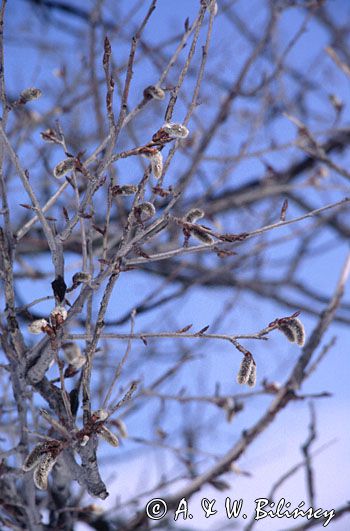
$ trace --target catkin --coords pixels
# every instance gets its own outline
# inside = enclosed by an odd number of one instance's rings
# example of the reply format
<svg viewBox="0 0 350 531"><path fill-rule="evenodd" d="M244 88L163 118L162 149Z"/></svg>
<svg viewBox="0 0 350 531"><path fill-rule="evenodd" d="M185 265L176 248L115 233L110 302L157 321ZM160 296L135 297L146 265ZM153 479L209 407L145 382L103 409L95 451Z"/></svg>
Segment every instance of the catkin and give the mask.
<svg viewBox="0 0 350 531"><path fill-rule="evenodd" d="M85 356L81 352L80 346L73 342L68 342L62 345L62 349L63 349L66 361L75 369L79 369L85 364L86 360Z"/></svg>
<svg viewBox="0 0 350 531"><path fill-rule="evenodd" d="M62 161L55 166L53 173L55 178L59 179L75 168L75 159L71 157Z"/></svg>
<svg viewBox="0 0 350 531"><path fill-rule="evenodd" d="M23 471L28 471L35 467L38 463L42 457L43 455L47 450L47 445L46 443L42 443L35 446L34 448L26 458L22 466Z"/></svg>
<svg viewBox="0 0 350 531"><path fill-rule="evenodd" d="M302 323L299 319L295 318L285 320L278 324L278 328L287 338L290 342L294 342L298 344L301 348L305 342L305 331L304 327Z"/></svg>
<svg viewBox="0 0 350 531"><path fill-rule="evenodd" d="M237 382L240 384L246 384L248 380L252 367L254 363L252 355L249 353L243 356L237 376Z"/></svg>
<svg viewBox="0 0 350 531"><path fill-rule="evenodd" d="M168 122L170 123L165 123L162 127L163 130L172 138L178 138L183 139L187 137L189 133L189 131L186 126L183 125L178 123L172 123Z"/></svg>
<svg viewBox="0 0 350 531"><path fill-rule="evenodd" d="M48 323L46 319L38 319L29 324L28 327L29 332L33 334L39 334L43 332L45 327L48 326Z"/></svg>
<svg viewBox="0 0 350 531"><path fill-rule="evenodd" d="M204 217L204 213L201 209L197 208L193 208L187 213L184 219L186 221L190 223L194 223L198 220Z"/></svg>
<svg viewBox="0 0 350 531"><path fill-rule="evenodd" d="M41 97L42 93L40 89L32 87L31 87L22 91L20 95L20 99L19 100L21 104L24 104L30 101L32 101L37 99Z"/></svg>
<svg viewBox="0 0 350 531"><path fill-rule="evenodd" d="M149 217L150 217L154 216L156 212L155 208L153 204L149 202L143 202L145 203L140 203L137 208L138 208L139 212L141 212L145 214Z"/></svg>
<svg viewBox="0 0 350 531"><path fill-rule="evenodd" d="M121 195L128 196L133 195L137 192L137 188L138 189L136 185L130 185L126 184L128 185L115 185L112 189L112 194L113 196L117 195Z"/></svg>
<svg viewBox="0 0 350 531"><path fill-rule="evenodd" d="M246 382L249 387L255 387L256 383L257 375L256 365L254 361L253 363L250 370L247 382Z"/></svg>
<svg viewBox="0 0 350 531"><path fill-rule="evenodd" d="M37 488L41 490L47 490L48 476L49 474L55 464L57 457L56 458L49 452L45 453L39 462L39 463L34 472L34 477L33 475L34 482Z"/></svg>
<svg viewBox="0 0 350 531"><path fill-rule="evenodd" d="M73 275L72 280L73 284L77 284L89 282L91 279L91 274L83 272L78 272Z"/></svg>
<svg viewBox="0 0 350 531"><path fill-rule="evenodd" d="M112 433L109 429L102 425L99 429L98 434L111 445L115 447L119 447L119 440L117 436Z"/></svg>
<svg viewBox="0 0 350 531"><path fill-rule="evenodd" d="M302 323L299 319L295 318L290 320L289 324L294 333L296 342L299 346L303 346L305 342L305 329Z"/></svg>
<svg viewBox="0 0 350 531"><path fill-rule="evenodd" d="M51 315L51 319L53 319L55 323L60 324L64 321L66 320L68 314L66 309L61 305L57 305L51 312L50 317Z"/></svg>
<svg viewBox="0 0 350 531"><path fill-rule="evenodd" d="M158 179L162 176L163 166L163 159L162 155L160 151L156 151L155 153L151 155L150 159L152 172L155 178Z"/></svg>
<svg viewBox="0 0 350 531"><path fill-rule="evenodd" d="M214 240L213 239L210 235L198 227L193 227L189 229L191 235L199 240L204 243L208 245L212 244Z"/></svg>
<svg viewBox="0 0 350 531"><path fill-rule="evenodd" d="M143 92L144 98L149 99L163 100L165 96L165 93L163 89L154 85L149 85L151 86L146 87Z"/></svg>
<svg viewBox="0 0 350 531"><path fill-rule="evenodd" d="M290 342L295 342L296 340L295 332L294 331L289 325L289 323L283 323L278 325L278 329L285 335Z"/></svg>
<svg viewBox="0 0 350 531"><path fill-rule="evenodd" d="M92 414L92 416L96 417L99 421L103 421L107 419L109 415L107 410L103 409L101 409L94 411Z"/></svg>

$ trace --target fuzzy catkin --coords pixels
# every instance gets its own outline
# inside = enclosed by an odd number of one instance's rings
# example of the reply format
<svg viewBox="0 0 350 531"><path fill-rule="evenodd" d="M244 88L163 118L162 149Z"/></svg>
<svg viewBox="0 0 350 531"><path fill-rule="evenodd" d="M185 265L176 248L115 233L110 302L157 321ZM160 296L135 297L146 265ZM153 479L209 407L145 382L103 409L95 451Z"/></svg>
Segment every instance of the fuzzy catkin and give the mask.
<svg viewBox="0 0 350 531"><path fill-rule="evenodd" d="M108 411L105 409L100 409L95 411L91 414L95 417L100 421L103 421L107 419L109 415Z"/></svg>
<svg viewBox="0 0 350 531"><path fill-rule="evenodd" d="M294 333L296 343L300 346L302 347L304 345L305 341L305 329L302 323L299 319L295 318L294 318L290 320L289 324Z"/></svg>
<svg viewBox="0 0 350 531"><path fill-rule="evenodd" d="M52 311L50 315L52 319L60 321L65 321L67 317L68 314L66 309L61 305L57 305Z"/></svg>
<svg viewBox="0 0 350 531"><path fill-rule="evenodd" d="M128 196L133 195L137 192L137 188L138 189L136 185L131 185L125 184L127 185L117 185L112 188L112 195L121 195Z"/></svg>
<svg viewBox="0 0 350 531"><path fill-rule="evenodd" d="M66 361L75 369L79 369L85 364L86 360L85 356L81 352L80 346L73 342L68 342L64 344L63 343L62 347Z"/></svg>
<svg viewBox="0 0 350 531"><path fill-rule="evenodd" d="M252 355L249 353L243 356L237 376L237 381L239 384L243 384L247 383L250 373L252 367L254 363L253 360Z"/></svg>
<svg viewBox="0 0 350 531"><path fill-rule="evenodd" d="M22 466L23 471L28 471L35 467L39 462L41 459L43 455L47 450L47 446L46 443L42 443L35 446L34 448L29 454L26 458Z"/></svg>
<svg viewBox="0 0 350 531"><path fill-rule="evenodd" d="M71 157L62 161L55 166L53 173L55 178L59 179L75 168L75 159Z"/></svg>
<svg viewBox="0 0 350 531"><path fill-rule="evenodd" d="M158 179L162 176L163 166L163 159L162 155L160 151L156 151L150 158L152 172L155 178Z"/></svg>
<svg viewBox="0 0 350 531"><path fill-rule="evenodd" d="M249 387L255 387L256 383L257 375L256 365L253 361L253 363L251 367L247 381L248 382L246 382Z"/></svg>
<svg viewBox="0 0 350 531"><path fill-rule="evenodd" d="M186 221L190 223L194 223L198 220L204 217L204 213L201 209L197 208L193 208L187 213L184 219Z"/></svg>
<svg viewBox="0 0 350 531"><path fill-rule="evenodd" d="M213 238L207 233L199 227L193 227L189 229L192 236L199 240L203 243L209 245L213 243Z"/></svg>
<svg viewBox="0 0 350 531"><path fill-rule="evenodd" d="M34 472L34 477L33 475L34 482L37 488L41 490L46 490L48 482L48 476L50 472L55 464L57 459L49 451L43 455L40 461Z"/></svg>
<svg viewBox="0 0 350 531"><path fill-rule="evenodd" d="M73 275L72 280L73 284L77 284L89 282L91 279L91 274L83 272L78 272Z"/></svg>
<svg viewBox="0 0 350 531"><path fill-rule="evenodd" d="M291 318L282 322L278 324L278 328L287 338L290 342L294 342L298 344L301 348L305 342L305 331L304 327L302 323L299 319L295 318Z"/></svg>
<svg viewBox="0 0 350 531"><path fill-rule="evenodd" d="M171 138L178 138L183 139L187 137L189 133L189 131L186 126L183 125L178 123L174 123L168 122L163 125L162 128Z"/></svg>
<svg viewBox="0 0 350 531"><path fill-rule="evenodd" d="M143 94L145 98L150 99L163 100L165 96L165 94L164 90L159 87L154 85L147 86L144 90Z"/></svg>
<svg viewBox="0 0 350 531"><path fill-rule="evenodd" d="M290 327L289 323L282 323L278 325L278 329L285 335L290 342L296 342L296 338L294 330Z"/></svg>
<svg viewBox="0 0 350 531"><path fill-rule="evenodd" d="M46 319L38 319L29 324L28 327L29 332L33 334L39 334L43 332L43 328L44 328L49 325Z"/></svg>
<svg viewBox="0 0 350 531"><path fill-rule="evenodd" d="M119 447L119 440L117 436L112 433L109 429L102 425L99 429L98 434L107 442L111 445L115 447Z"/></svg>
<svg viewBox="0 0 350 531"><path fill-rule="evenodd" d="M145 203L140 203L137 208L139 209L139 211L145 214L149 217L150 217L154 216L156 212L155 208L153 204L149 202L143 202Z"/></svg>
<svg viewBox="0 0 350 531"><path fill-rule="evenodd" d="M41 97L42 93L40 89L32 87L31 87L22 91L20 95L20 103L24 104L31 101L35 100Z"/></svg>

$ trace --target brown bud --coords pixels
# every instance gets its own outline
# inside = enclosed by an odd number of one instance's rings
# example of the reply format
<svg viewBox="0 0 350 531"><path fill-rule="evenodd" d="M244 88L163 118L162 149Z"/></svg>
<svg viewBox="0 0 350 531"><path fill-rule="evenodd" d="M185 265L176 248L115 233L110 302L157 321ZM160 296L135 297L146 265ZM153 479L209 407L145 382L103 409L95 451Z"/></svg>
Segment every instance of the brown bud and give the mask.
<svg viewBox="0 0 350 531"><path fill-rule="evenodd" d="M57 135L56 131L50 128L40 133L40 134L43 140L47 142L52 143L61 144L61 140Z"/></svg>

